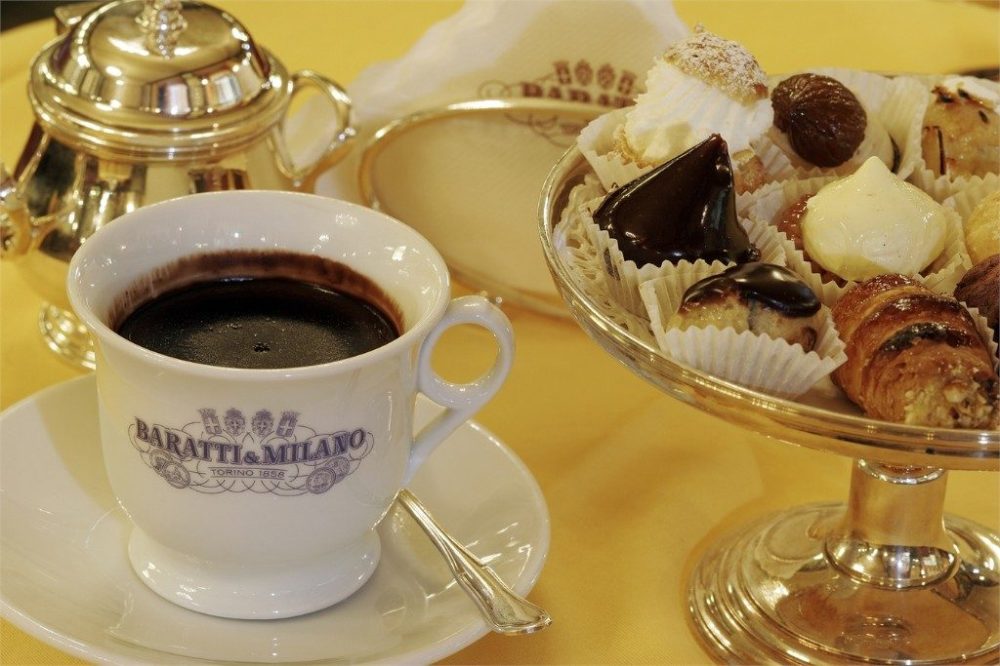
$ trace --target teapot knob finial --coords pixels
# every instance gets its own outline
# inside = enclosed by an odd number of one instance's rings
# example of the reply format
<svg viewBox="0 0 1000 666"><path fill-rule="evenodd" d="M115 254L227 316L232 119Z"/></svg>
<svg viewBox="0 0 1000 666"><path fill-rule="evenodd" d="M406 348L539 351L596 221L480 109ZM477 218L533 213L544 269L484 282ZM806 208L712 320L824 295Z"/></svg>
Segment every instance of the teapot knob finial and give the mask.
<svg viewBox="0 0 1000 666"><path fill-rule="evenodd" d="M146 34L147 47L167 58L171 57L180 34L186 27L187 23L181 13L182 5L181 0L146 0L144 10L137 16L136 20Z"/></svg>

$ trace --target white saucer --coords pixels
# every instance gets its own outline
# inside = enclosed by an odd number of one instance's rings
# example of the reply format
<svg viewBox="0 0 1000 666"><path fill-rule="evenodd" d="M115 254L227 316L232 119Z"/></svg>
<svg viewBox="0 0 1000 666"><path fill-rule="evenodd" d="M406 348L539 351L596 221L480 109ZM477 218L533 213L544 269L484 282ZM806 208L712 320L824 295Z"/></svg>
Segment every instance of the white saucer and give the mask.
<svg viewBox="0 0 1000 666"><path fill-rule="evenodd" d="M121 663L190 663L192 659L273 663L308 661L328 663L385 662L425 663L438 660L468 645L488 631L472 601L459 588L424 534L403 511L394 508L379 527L383 548L382 561L369 583L347 600L324 611L285 620L260 621L219 619L185 610L158 597L134 576L126 557L128 522L105 481L96 421L96 391L92 374L50 388L0 413L0 611L4 617L36 638L90 661ZM523 595L531 590L539 575L549 548L549 517L542 493L528 469L502 442L474 422L463 426L434 452L410 486L446 528ZM417 421L428 420L435 408L423 398L418 400Z"/></svg>

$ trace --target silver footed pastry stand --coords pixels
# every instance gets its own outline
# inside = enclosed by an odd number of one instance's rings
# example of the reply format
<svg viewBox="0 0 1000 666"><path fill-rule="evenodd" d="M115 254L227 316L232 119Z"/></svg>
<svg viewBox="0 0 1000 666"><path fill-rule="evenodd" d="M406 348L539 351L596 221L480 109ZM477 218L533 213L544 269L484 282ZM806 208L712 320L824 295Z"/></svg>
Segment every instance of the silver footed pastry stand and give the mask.
<svg viewBox="0 0 1000 666"><path fill-rule="evenodd" d="M1000 468L1000 431L949 430L888 423L774 397L735 385L670 360L652 345L630 332L615 318L598 280L572 268L553 233L572 187L591 171L576 149L570 149L554 167L545 183L539 207L541 244L553 278L574 319L602 347L625 366L672 397L776 439L855 459L846 503L801 505L756 521L708 548L692 574L687 595L691 621L698 637L714 658L728 662L930 664L995 663L1000 657L1000 538L988 528L942 512L949 469L996 471Z"/></svg>

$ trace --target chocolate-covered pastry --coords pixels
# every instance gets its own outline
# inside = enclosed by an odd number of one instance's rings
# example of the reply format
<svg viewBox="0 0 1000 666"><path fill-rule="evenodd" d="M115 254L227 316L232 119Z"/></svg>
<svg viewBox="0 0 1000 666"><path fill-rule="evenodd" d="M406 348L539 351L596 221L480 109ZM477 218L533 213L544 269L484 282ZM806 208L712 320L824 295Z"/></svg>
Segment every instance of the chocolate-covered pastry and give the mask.
<svg viewBox="0 0 1000 666"><path fill-rule="evenodd" d="M738 332L748 331L801 345L806 352L812 350L816 343L818 324L816 316L820 309L820 302L811 289L796 275L785 267L759 262L751 262L733 267L695 283L685 292L681 306L668 322L667 327L685 329L691 327L701 328L709 326L734 329Z"/></svg>
<svg viewBox="0 0 1000 666"><path fill-rule="evenodd" d="M977 308L993 330L994 339L1000 342L1000 328L998 320L1000 313L1000 254L995 254L976 264L965 274L956 287L954 294L956 298L971 307Z"/></svg>
<svg viewBox="0 0 1000 666"><path fill-rule="evenodd" d="M594 214L594 221L615 240L625 258L639 265L698 260L742 263L756 259L758 252L737 220L732 167L726 143L719 135L715 134L682 154L609 194Z"/></svg>
<svg viewBox="0 0 1000 666"><path fill-rule="evenodd" d="M798 155L815 165L822 167L835 167L850 159L863 141L867 124L867 114L859 101L851 91L836 79L816 74L807 73L792 76L779 83L772 92L771 96L775 126L787 135L792 146Z"/></svg>

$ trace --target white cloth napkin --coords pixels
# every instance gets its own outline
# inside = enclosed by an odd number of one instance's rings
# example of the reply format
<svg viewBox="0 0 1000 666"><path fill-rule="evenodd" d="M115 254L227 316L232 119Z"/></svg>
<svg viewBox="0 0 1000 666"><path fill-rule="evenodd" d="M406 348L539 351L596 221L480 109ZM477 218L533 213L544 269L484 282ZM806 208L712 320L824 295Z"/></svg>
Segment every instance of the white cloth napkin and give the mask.
<svg viewBox="0 0 1000 666"><path fill-rule="evenodd" d="M377 63L365 69L347 89L353 101L361 146L384 124L415 111L454 102L493 97L551 96L596 102L604 96L612 103L619 98L634 99L655 56L689 33L689 28L679 19L670 0L469 0L456 14L432 26L404 57L397 60ZM357 201L356 172L360 150L330 173L340 195Z"/></svg>
<svg viewBox="0 0 1000 666"><path fill-rule="evenodd" d="M470 0L454 15L431 27L406 55L397 60L371 65L347 88L355 107L359 141L349 158L318 179L315 192L358 202L357 173L362 149L376 130L393 120L423 109L483 98L536 96L602 104L609 108L630 103L639 92L653 58L690 32L668 0ZM535 231L536 208L546 173L573 141L585 121L561 122L557 119L515 119L502 117L447 120L411 132L383 153L373 173L378 197L384 210L417 228L434 243L454 268L458 257L459 273L488 275L519 290L553 291Z"/></svg>

